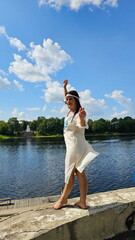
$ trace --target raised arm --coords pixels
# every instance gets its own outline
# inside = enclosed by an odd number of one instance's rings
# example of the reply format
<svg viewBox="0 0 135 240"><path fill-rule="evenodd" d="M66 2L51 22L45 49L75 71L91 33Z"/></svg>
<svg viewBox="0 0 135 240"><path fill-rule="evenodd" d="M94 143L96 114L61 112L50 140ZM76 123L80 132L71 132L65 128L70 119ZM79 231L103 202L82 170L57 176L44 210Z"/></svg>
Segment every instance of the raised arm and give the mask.
<svg viewBox="0 0 135 240"><path fill-rule="evenodd" d="M67 88L68 80L64 80L63 83L64 92L64 96L66 96L67 92Z"/></svg>

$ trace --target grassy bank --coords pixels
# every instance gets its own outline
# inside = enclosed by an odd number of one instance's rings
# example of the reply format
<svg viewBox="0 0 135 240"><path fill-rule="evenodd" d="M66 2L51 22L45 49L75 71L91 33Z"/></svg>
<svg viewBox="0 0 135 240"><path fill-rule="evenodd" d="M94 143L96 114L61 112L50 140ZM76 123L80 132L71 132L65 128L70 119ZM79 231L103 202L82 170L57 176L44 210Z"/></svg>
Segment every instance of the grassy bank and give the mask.
<svg viewBox="0 0 135 240"><path fill-rule="evenodd" d="M42 136L44 135L40 135L36 134L38 135L33 136L33 138L57 138L61 137L59 138L63 137L63 135L57 134L52 135L48 135Z"/></svg>
<svg viewBox="0 0 135 240"><path fill-rule="evenodd" d="M0 139L7 139L11 137L4 135L0 135Z"/></svg>
<svg viewBox="0 0 135 240"><path fill-rule="evenodd" d="M101 136L102 137L107 136L111 137L112 136L135 136L135 133L111 133L105 132L107 133L100 133L90 134L86 134L86 136L97 137L95 136L100 137Z"/></svg>
<svg viewBox="0 0 135 240"><path fill-rule="evenodd" d="M105 132L107 133L97 133L93 134L95 133L89 134L84 135L87 137L105 137L109 136L107 137L120 136L135 136L135 133L111 133ZM38 135L37 133L37 135L29 137L30 138L45 138L49 139L50 137L50 139L55 138L63 138L63 135L58 134L52 135L48 135L42 136L44 135ZM12 136L0 135L0 139L4 139L17 138L23 138L25 137L16 136Z"/></svg>
<svg viewBox="0 0 135 240"><path fill-rule="evenodd" d="M59 135L58 134L54 135L48 135L42 136L44 135L37 135L30 138L38 139L42 139L51 140L49 141L54 140L63 140L64 139L63 135Z"/></svg>

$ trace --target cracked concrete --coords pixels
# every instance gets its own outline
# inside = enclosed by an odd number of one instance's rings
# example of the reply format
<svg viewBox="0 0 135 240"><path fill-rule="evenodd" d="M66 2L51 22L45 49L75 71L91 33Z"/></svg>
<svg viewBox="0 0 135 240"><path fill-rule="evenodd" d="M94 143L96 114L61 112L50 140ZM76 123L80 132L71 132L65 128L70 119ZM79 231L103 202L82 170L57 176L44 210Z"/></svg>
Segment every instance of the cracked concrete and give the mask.
<svg viewBox="0 0 135 240"><path fill-rule="evenodd" d="M0 240L27 240L34 239L41 240L45 239L50 240L90 240L102 240L113 237L118 234L122 232L126 232L128 229L125 223L126 220L130 214L135 212L135 188L130 188L126 189L121 189L114 191L100 193L87 196L88 209L84 210L73 206L73 203L79 199L69 199L69 203L59 210L54 210L53 207L55 197L50 197L51 201L47 201L42 205L38 206L34 206L22 208L17 208L2 210L0 210ZM133 221L131 228L131 230L135 230L135 222Z"/></svg>

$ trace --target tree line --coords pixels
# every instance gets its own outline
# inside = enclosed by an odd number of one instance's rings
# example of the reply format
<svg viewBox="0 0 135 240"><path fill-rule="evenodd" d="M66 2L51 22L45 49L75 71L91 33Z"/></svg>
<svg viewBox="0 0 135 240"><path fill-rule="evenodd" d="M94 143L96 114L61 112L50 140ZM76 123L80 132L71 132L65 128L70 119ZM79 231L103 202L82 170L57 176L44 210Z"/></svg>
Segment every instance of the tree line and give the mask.
<svg viewBox="0 0 135 240"><path fill-rule="evenodd" d="M35 132L36 134L45 136L48 135L54 135L58 134L62 135L63 133L64 118L61 119L52 117L47 119L43 116L37 118L37 120L30 121L26 121L24 120L20 121L16 118L15 117L11 118L6 122L4 121L0 121L0 134L3 135L12 136L16 136L23 135L21 134L26 130L28 124L30 126L30 130ZM106 120L102 118L98 120L94 120L90 119L88 120L88 124L89 128L86 130L86 134L108 133L135 133L135 119L129 116L128 116L124 118L114 118L111 120Z"/></svg>

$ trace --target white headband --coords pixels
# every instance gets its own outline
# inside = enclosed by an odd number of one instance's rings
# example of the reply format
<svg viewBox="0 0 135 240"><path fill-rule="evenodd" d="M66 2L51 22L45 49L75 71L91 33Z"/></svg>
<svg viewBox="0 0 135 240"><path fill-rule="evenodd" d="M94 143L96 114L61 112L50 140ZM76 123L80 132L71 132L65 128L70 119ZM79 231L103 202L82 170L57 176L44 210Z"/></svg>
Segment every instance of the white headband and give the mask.
<svg viewBox="0 0 135 240"><path fill-rule="evenodd" d="M79 97L76 96L71 94L67 94L65 97L65 101L66 99L66 97L71 97L69 96L74 97L76 98L80 101Z"/></svg>

